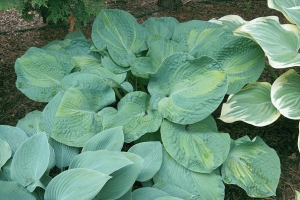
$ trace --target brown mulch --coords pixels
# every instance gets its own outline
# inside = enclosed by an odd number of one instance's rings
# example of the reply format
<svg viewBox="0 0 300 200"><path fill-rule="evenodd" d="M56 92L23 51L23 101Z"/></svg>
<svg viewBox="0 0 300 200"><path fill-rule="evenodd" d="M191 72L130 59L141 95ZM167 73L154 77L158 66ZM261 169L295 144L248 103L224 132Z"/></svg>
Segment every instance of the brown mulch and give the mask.
<svg viewBox="0 0 300 200"><path fill-rule="evenodd" d="M14 64L16 59L24 54L28 48L32 46L41 47L54 40L62 40L68 32L68 27L31 30L23 32L12 32L14 30L31 27L39 27L44 25L38 15L33 22L27 22L21 19L19 15L15 10L4 12L0 11L0 32L7 31L11 31L6 34L0 34L0 124L13 126L30 111L37 110L42 110L46 104L32 101L15 88L16 76L14 70ZM241 122L237 122L232 124L226 124L218 120L219 130L223 132L229 132L234 139L248 134L252 138L258 135L263 138L266 143L277 151L280 156L282 172L280 182L277 191L277 196L264 199L272 199L289 200L294 199L295 190L300 190L300 160L299 152L297 148L298 128L298 122L282 117L270 126L259 128ZM231 14L235 14L239 15L246 20L250 20L257 17L273 15L279 16L282 23L288 23L281 14L268 8L265 0L260 1L250 0L234 0L226 2L205 1L201 0L186 1L182 7L161 12L158 12L137 18L140 23L151 17L171 16L176 18L181 22L187 21L193 19L208 20L212 18L219 18L225 15ZM116 8L128 11L132 14L138 15L163 8L157 6L156 1L127 0L123 1L107 1L108 8ZM247 196L243 190L236 186L232 185L226 185L226 200L235 200L254 199ZM82 30L86 37L90 39L91 29L91 25L87 25ZM263 79L274 81L266 71ZM282 73L280 70L276 73Z"/></svg>

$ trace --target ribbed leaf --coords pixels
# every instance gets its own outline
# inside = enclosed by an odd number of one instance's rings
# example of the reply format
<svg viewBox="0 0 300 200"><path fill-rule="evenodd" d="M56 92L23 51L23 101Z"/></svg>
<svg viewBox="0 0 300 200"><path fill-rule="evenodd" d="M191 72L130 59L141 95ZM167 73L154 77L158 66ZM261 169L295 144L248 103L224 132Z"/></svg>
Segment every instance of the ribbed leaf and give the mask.
<svg viewBox="0 0 300 200"><path fill-rule="evenodd" d="M0 168L2 168L2 167L7 161L11 156L12 154L11 148L8 143L4 140L0 138L0 150L1 148L0 155Z"/></svg>
<svg viewBox="0 0 300 200"><path fill-rule="evenodd" d="M139 25L134 17L128 13L124 11L120 10L107 9L100 12L93 24L92 38L95 46L100 50L107 48L110 55L115 62L119 65L123 67L128 67L136 57L135 54L141 51L146 49L146 45L145 40L147 35L144 29Z"/></svg>
<svg viewBox="0 0 300 200"><path fill-rule="evenodd" d="M17 150L12 160L11 167L11 172L12 180L17 182L26 187L39 181L39 180L45 172L48 166L50 155L48 142L47 137L45 133L40 133L34 135L21 144Z"/></svg>
<svg viewBox="0 0 300 200"><path fill-rule="evenodd" d="M0 125L0 138L8 143L10 147L12 152L12 157L18 148L24 141L28 139L28 137L26 133L21 129L17 127L14 127L6 125Z"/></svg>
<svg viewBox="0 0 300 200"><path fill-rule="evenodd" d="M161 197L154 199L157 200L183 200L183 199L175 197L174 197L164 196L166 197Z"/></svg>
<svg viewBox="0 0 300 200"><path fill-rule="evenodd" d="M79 168L81 169L71 169L61 173L52 179L48 185L44 196L46 200L60 199L69 200L76 200L91 199L96 196L96 194L100 191L103 186L111 177L105 174L89 169Z"/></svg>
<svg viewBox="0 0 300 200"><path fill-rule="evenodd" d="M142 167L143 159L137 155L131 153L125 152L121 153L126 157L134 163L130 164L118 170L111 174L113 178L107 182L103 188L97 196L98 198L96 199L116 199L121 197L122 196L132 187L138 176Z"/></svg>
<svg viewBox="0 0 300 200"><path fill-rule="evenodd" d="M103 109L98 113L103 119L103 128L106 129L119 126L123 126L123 130L125 139L125 142L131 142L137 139L146 133L153 132L157 131L160 126L162 121L162 117L160 113L156 110L151 109L149 105L150 95L144 92L138 91L132 92L126 95L119 101L118 106L118 111L113 108L109 107Z"/></svg>
<svg viewBox="0 0 300 200"><path fill-rule="evenodd" d="M282 115L290 119L300 119L300 101L298 100L300 93L299 89L300 85L300 76L294 69L290 69L274 81L271 88L271 98L272 102Z"/></svg>
<svg viewBox="0 0 300 200"><path fill-rule="evenodd" d="M31 194L20 184L16 182L14 182L0 181L0 193L1 199L14 200L35 200L36 198Z"/></svg>
<svg viewBox="0 0 300 200"><path fill-rule="evenodd" d="M95 112L115 101L115 96L113 90L98 76L90 74L77 74L75 75L70 75L64 80L64 84L69 87L64 94L61 101L55 116L50 136L57 141L70 146L82 147L86 141L96 134L102 131L101 118Z"/></svg>
<svg viewBox="0 0 300 200"><path fill-rule="evenodd" d="M129 152L139 155L140 157L144 159L143 165L142 166L141 171L137 179L137 181L143 182L148 180L152 178L157 172L160 168L162 163L162 146L160 142L144 142L142 143L138 143L131 147L128 151Z"/></svg>
<svg viewBox="0 0 300 200"><path fill-rule="evenodd" d="M296 26L292 25L285 26L280 24L278 17L274 16L267 17L263 17L257 18L245 24L236 30L235 33L248 37L252 39L261 46L265 53L268 58L269 63L272 67L277 68L285 68L300 65L300 55L298 51L300 44L299 30Z"/></svg>
<svg viewBox="0 0 300 200"><path fill-rule="evenodd" d="M163 17L157 18L151 17L142 24L143 27L147 30L149 35L157 35L162 38L166 39L170 39L172 38L175 27L179 24L178 20L172 17Z"/></svg>
<svg viewBox="0 0 300 200"><path fill-rule="evenodd" d="M68 166L74 157L79 154L79 152L78 148L74 147L68 146L57 141L51 138L50 137L49 142L54 151L55 155L55 164L58 168L62 168Z"/></svg>
<svg viewBox="0 0 300 200"><path fill-rule="evenodd" d="M171 196L167 193L156 188L148 187L143 187L145 188L140 188L132 192L132 200L153 200L160 197L164 197L166 196L170 197Z"/></svg>
<svg viewBox="0 0 300 200"><path fill-rule="evenodd" d="M257 82L246 85L242 90L235 94L229 96L226 103L224 103L222 107L220 119L227 123L231 123L237 121L242 121L251 124L255 126L265 126L270 124L277 120L280 116L280 112L273 106L270 95L271 91L271 85L266 82Z"/></svg>
<svg viewBox="0 0 300 200"><path fill-rule="evenodd" d="M261 198L275 195L276 189L279 181L280 173L280 163L279 158L274 149L267 146L259 136L258 136L251 141L248 136L245 136L235 141L235 146L231 150L227 159L222 166L222 177L225 183L230 184L236 184L244 189L250 197L256 197Z"/></svg>
<svg viewBox="0 0 300 200"><path fill-rule="evenodd" d="M40 111L35 110L27 114L26 115L23 119L19 120L16 126L17 127L18 127L24 131L26 132L26 133L29 137L37 133L43 132L44 131L43 126L42 112Z"/></svg>
<svg viewBox="0 0 300 200"><path fill-rule="evenodd" d="M211 116L197 123L189 125L183 125L177 124L164 120L161 127L161 133L162 141L164 145L165 149L176 161L183 166L192 171L204 173L210 173L218 167L224 162L228 155L230 147L230 138L229 134L215 132L206 126L206 122L215 121Z"/></svg>
<svg viewBox="0 0 300 200"><path fill-rule="evenodd" d="M224 16L218 19L212 19L208 21L211 22L218 24L221 24L226 26L232 31L236 30L238 28L247 22L248 21L246 21L239 16L237 15L228 15Z"/></svg>
<svg viewBox="0 0 300 200"><path fill-rule="evenodd" d="M119 152L115 152L106 150L99 150L97 151L87 151L80 154L75 157L72 161L69 167L70 169L75 168L86 168L90 169L107 174L111 174L116 171L134 163L131 160L127 158Z"/></svg>
<svg viewBox="0 0 300 200"><path fill-rule="evenodd" d="M116 127L114 128L108 129L101 132L97 134L87 141L83 147L82 152L89 151L103 150L116 151L121 151L124 141L124 136L123 132L122 127Z"/></svg>
<svg viewBox="0 0 300 200"><path fill-rule="evenodd" d="M7 181L12 181L11 174L11 170L12 156L11 158L7 160L7 161L1 168L2 172L3 172L2 174Z"/></svg>
<svg viewBox="0 0 300 200"><path fill-rule="evenodd" d="M221 65L215 60L209 57L204 56L200 58L195 59L188 54L180 53L175 53L164 60L160 68L156 74L150 76L150 81L148 87L149 92L153 96L158 96L162 99L156 99L155 102L157 102L159 111L164 117L173 122L183 124L190 124L195 123L205 118L213 112L219 105L223 99L225 94L227 91L227 76Z"/></svg>
<svg viewBox="0 0 300 200"><path fill-rule="evenodd" d="M163 182L159 183L156 183L153 187L163 191L174 197L177 197L182 199L189 200L193 199L194 195L193 195L182 189L176 186L172 185L168 183L164 183Z"/></svg>
<svg viewBox="0 0 300 200"><path fill-rule="evenodd" d="M191 171L179 164L165 151L163 151L163 162L162 166L158 172L153 179L155 183L161 183L161 182L170 184L178 187L182 189L195 196L195 199L211 199L218 200L224 199L224 191L225 187L223 183L220 175L215 171L209 174L198 173Z"/></svg>
<svg viewBox="0 0 300 200"><path fill-rule="evenodd" d="M268 7L279 11L285 16L288 21L294 24L297 24L299 28L299 11L300 1L298 0L292 0L294 1L288 0L268 0Z"/></svg>
<svg viewBox="0 0 300 200"><path fill-rule="evenodd" d="M23 92L26 96L36 101L43 102L49 102L55 95L55 94L61 90L61 82L62 78L72 70L74 66L74 62L72 60L68 55L57 52L52 52L37 48L32 47L20 58L18 58L15 64L15 69L17 76L17 80L16 84L17 88Z"/></svg>

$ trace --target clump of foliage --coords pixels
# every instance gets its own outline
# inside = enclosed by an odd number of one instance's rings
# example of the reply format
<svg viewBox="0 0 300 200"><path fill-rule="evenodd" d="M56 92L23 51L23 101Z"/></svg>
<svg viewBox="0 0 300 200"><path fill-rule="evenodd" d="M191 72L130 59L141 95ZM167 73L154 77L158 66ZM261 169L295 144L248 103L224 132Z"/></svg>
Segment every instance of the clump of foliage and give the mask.
<svg viewBox="0 0 300 200"><path fill-rule="evenodd" d="M247 136L232 141L229 133L220 133L212 114L223 101L224 97L229 96L227 102L223 104L220 119L229 123L240 120L257 126L265 126L275 121L281 114L292 119L299 119L299 75L292 69L281 76L272 84L264 82L255 82L265 68L265 54L271 66L277 68L292 67L299 63L299 28L295 25L281 25L276 17L264 17L248 22L237 16L226 16L218 20L205 21L195 20L182 23L171 17L151 18L139 25L133 16L122 10L103 10L94 21L92 32L92 40L88 40L80 33L70 33L61 41L54 41L41 48L31 47L15 64L18 89L35 101L48 102L43 111L34 111L27 114L15 127L0 125L1 166L0 177L0 196L9 199L126 199L224 199L225 184L235 184L241 187L252 197L275 196L280 174L280 161L275 151L271 148L258 136L252 139ZM55 165L62 172L54 177L50 172ZM292 18L295 14L291 8L286 15ZM270 7L277 5L276 1L269 1ZM139 181L143 187L136 187Z"/></svg>
<svg viewBox="0 0 300 200"><path fill-rule="evenodd" d="M77 23L81 22L85 24L93 17L95 16L103 9L104 5L102 0L0 0L0 10L6 10L10 9L15 8L20 12L25 19L32 19L32 18L36 12L40 14L43 18L43 21L56 24L58 22L68 21L68 16L72 16L77 19Z"/></svg>

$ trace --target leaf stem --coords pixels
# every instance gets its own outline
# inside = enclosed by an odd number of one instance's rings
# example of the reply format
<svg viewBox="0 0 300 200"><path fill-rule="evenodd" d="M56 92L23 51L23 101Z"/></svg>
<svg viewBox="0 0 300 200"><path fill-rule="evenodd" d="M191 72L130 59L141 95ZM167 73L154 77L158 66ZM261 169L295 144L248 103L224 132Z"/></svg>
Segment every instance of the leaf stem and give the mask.
<svg viewBox="0 0 300 200"><path fill-rule="evenodd" d="M266 66L268 70L274 78L275 79L279 78L278 77L278 76L274 71L270 65L266 62L265 65Z"/></svg>
<svg viewBox="0 0 300 200"><path fill-rule="evenodd" d="M119 88L113 87L113 89L116 95L119 99L122 99L123 98L118 89Z"/></svg>

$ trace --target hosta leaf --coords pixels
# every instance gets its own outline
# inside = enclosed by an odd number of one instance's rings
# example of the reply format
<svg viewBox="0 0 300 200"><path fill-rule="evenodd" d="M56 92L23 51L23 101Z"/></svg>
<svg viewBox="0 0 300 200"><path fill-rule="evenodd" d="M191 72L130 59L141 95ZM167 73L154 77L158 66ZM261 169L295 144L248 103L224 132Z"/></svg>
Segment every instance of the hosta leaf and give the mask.
<svg viewBox="0 0 300 200"><path fill-rule="evenodd" d="M157 18L151 17L142 24L143 27L148 31L149 35L157 35L162 38L166 39L170 39L172 38L175 27L179 24L178 20L172 17L163 17Z"/></svg>
<svg viewBox="0 0 300 200"><path fill-rule="evenodd" d="M18 148L24 141L28 139L28 137L26 133L21 129L17 127L14 127L6 125L0 125L0 138L8 143L10 147L12 152L12 157Z"/></svg>
<svg viewBox="0 0 300 200"><path fill-rule="evenodd" d="M300 85L300 76L294 69L290 69L274 81L271 88L271 98L272 102L282 115L290 119L300 119L300 101L298 100L300 93L299 89Z"/></svg>
<svg viewBox="0 0 300 200"><path fill-rule="evenodd" d="M270 95L271 91L271 85L266 82L258 82L254 83L251 83L244 87L242 90L235 94L229 96L227 102L223 104L220 119L225 122L230 123L237 121L242 121L251 124L255 126L265 126L270 124L277 120L280 116L280 112L274 107L271 101Z"/></svg>
<svg viewBox="0 0 300 200"><path fill-rule="evenodd" d="M117 107L118 111L113 108L108 107L103 109L98 113L103 119L103 125L104 129L106 129L119 126L123 126L123 130L125 139L125 142L130 142L136 140L140 137L146 133L150 132L154 132L158 130L162 121L162 117L160 113L156 110L154 110L149 107L149 103L150 95L144 92L138 91L129 93L122 98L119 102Z"/></svg>
<svg viewBox="0 0 300 200"><path fill-rule="evenodd" d="M98 171L106 174L110 174L128 165L134 164L131 160L127 158L119 152L115 152L106 150L99 150L97 151L87 151L80 154L75 157L72 161L69 167L70 169L75 168L86 168Z"/></svg>
<svg viewBox="0 0 300 200"><path fill-rule="evenodd" d="M52 52L37 48L32 47L20 58L18 58L15 64L15 69L17 76L17 80L16 84L17 88L23 92L26 96L36 101L43 102L49 102L55 95L55 94L61 90L61 82L62 78L72 70L74 66L74 62L72 60L68 55L57 52Z"/></svg>
<svg viewBox="0 0 300 200"><path fill-rule="evenodd" d="M31 194L20 184L16 182L14 182L0 181L0 195L2 199L19 200L35 200L36 198Z"/></svg>
<svg viewBox="0 0 300 200"><path fill-rule="evenodd" d="M153 200L160 197L164 197L166 196L170 197L171 196L167 193L156 188L148 187L143 187L145 188L140 188L132 192L132 200L142 200L140 199L147 200Z"/></svg>
<svg viewBox="0 0 300 200"><path fill-rule="evenodd" d="M182 49L181 51L188 53L194 56L200 51L204 49L214 49L219 47L223 42L220 38L226 35L232 35L232 32L225 26L205 21L195 20L190 21L186 22L180 24L175 27L174 36L173 34L172 40L179 43Z"/></svg>
<svg viewBox="0 0 300 200"><path fill-rule="evenodd" d="M267 146L260 137L256 136L252 141L246 136L235 141L235 146L231 150L227 159L222 166L222 177L225 183L230 184L236 184L244 189L250 197L256 197L261 198L275 195L276 189L279 181L280 173L280 162L275 150Z"/></svg>
<svg viewBox="0 0 300 200"><path fill-rule="evenodd" d="M1 168L2 172L3 172L2 174L7 181L12 181L11 174L11 170L12 156L11 158L7 160L7 161Z"/></svg>
<svg viewBox="0 0 300 200"><path fill-rule="evenodd" d="M93 24L92 38L95 46L100 50L107 48L110 55L115 62L122 67L126 67L130 66L131 62L136 58L135 54L141 51L146 49L146 45L145 40L147 35L143 27L139 25L134 17L128 13L124 11L120 10L107 9L100 12Z"/></svg>
<svg viewBox="0 0 300 200"><path fill-rule="evenodd" d="M241 35L248 37L252 39L261 46L265 53L268 58L269 63L272 67L277 68L285 68L300 65L300 55L298 51L300 44L299 30L293 25L288 26L284 26L279 23L278 17L274 16L267 17L263 17L257 18L245 24L236 30L235 31L236 34Z"/></svg>
<svg viewBox="0 0 300 200"><path fill-rule="evenodd" d="M157 200L183 200L183 199L175 197L165 196L166 197L161 197L154 199Z"/></svg>
<svg viewBox="0 0 300 200"><path fill-rule="evenodd" d="M296 23L298 26L299 28L299 11L300 1L298 0L292 0L294 1L286 0L268 0L268 7L279 11L285 16L288 21L294 24Z"/></svg>
<svg viewBox="0 0 300 200"><path fill-rule="evenodd" d="M122 67L118 65L115 61L113 61L110 55L105 55L101 60L102 65L109 70L114 73L119 74L125 73L125 72L130 70L130 67Z"/></svg>
<svg viewBox="0 0 300 200"><path fill-rule="evenodd" d="M193 195L182 189L176 186L172 185L168 183L156 183L153 187L163 191L174 197L176 197L187 200L193 199L194 195Z"/></svg>
<svg viewBox="0 0 300 200"><path fill-rule="evenodd" d="M224 199L224 191L225 187L223 183L220 175L215 171L209 174L198 173L189 170L178 163L165 151L163 151L163 163L160 169L153 179L155 183L161 183L161 182L170 184L180 188L195 196L195 199Z"/></svg>
<svg viewBox="0 0 300 200"><path fill-rule="evenodd" d="M57 141L51 138L50 137L49 142L54 151L55 155L55 161L56 159L55 165L60 169L64 167L69 166L70 163L75 156L79 154L79 152L78 148L74 147L68 146Z"/></svg>
<svg viewBox="0 0 300 200"><path fill-rule="evenodd" d="M138 155L126 152L122 152L122 155L129 159L129 160L133 162L133 163L126 166L110 174L113 178L108 181L100 192L97 196L97 199L116 199L121 197L132 187L138 176L142 167L143 159L139 156Z"/></svg>
<svg viewBox="0 0 300 200"><path fill-rule="evenodd" d="M221 65L215 60L209 57L204 56L200 58L195 59L189 55L184 53L175 53L164 60L160 68L156 74L150 76L150 81L148 87L149 92L152 96L161 95L161 99L157 99L159 112L162 113L163 117L173 122L181 124L189 124L197 122L205 118L215 110L221 102L227 90L227 76Z"/></svg>
<svg viewBox="0 0 300 200"><path fill-rule="evenodd" d="M0 138L0 150L1 148L0 155L0 168L2 168L2 167L7 161L11 156L12 154L11 148L8 143L4 140Z"/></svg>
<svg viewBox="0 0 300 200"><path fill-rule="evenodd" d="M162 141L167 152L180 164L192 171L204 173L210 173L218 167L224 162L228 155L230 147L230 135L223 133L223 134L213 131L207 127L206 122L214 120L211 116L197 123L189 125L183 125L177 124L164 120L161 127L161 133Z"/></svg>
<svg viewBox="0 0 300 200"><path fill-rule="evenodd" d="M70 169L54 177L48 185L44 196L46 200L58 199L71 200L76 200L91 199L96 196L96 195L101 189L104 185L111 177L105 174L89 169L80 168L78 169Z"/></svg>
<svg viewBox="0 0 300 200"><path fill-rule="evenodd" d="M26 187L39 181L39 180L47 169L49 161L50 155L49 146L47 137L45 133L40 133L34 135L26 140L26 141L22 143L15 153L15 154L12 160L11 167L11 174L12 180L17 182Z"/></svg>
<svg viewBox="0 0 300 200"><path fill-rule="evenodd" d="M300 192L296 190L296 193L295 200L300 200Z"/></svg>
<svg viewBox="0 0 300 200"><path fill-rule="evenodd" d="M247 22L248 21L246 21L239 16L237 15L228 15L224 16L218 19L212 19L208 21L211 22L218 24L221 24L226 26L232 31L236 30L238 28Z"/></svg>
<svg viewBox="0 0 300 200"><path fill-rule="evenodd" d="M69 87L64 94L61 101L55 116L50 136L57 141L70 146L82 147L86 141L96 134L102 131L101 118L95 112L115 101L115 96L113 90L98 76L90 74L79 74L70 76L64 80L64 84Z"/></svg>
<svg viewBox="0 0 300 200"><path fill-rule="evenodd" d="M263 51L257 43L252 40L248 38L235 36L230 35L222 38L222 44L218 48L212 49L200 50L196 57L201 57L202 55L209 56L213 58L218 61L226 72L228 79L228 89L227 94L233 94L241 90L245 84L249 83L254 82L259 78L265 66L265 55Z"/></svg>
<svg viewBox="0 0 300 200"><path fill-rule="evenodd" d="M299 127L298 140L298 144L297 142L298 146L297 144L298 148L298 149L300 153L300 123L299 121L299 125L298 129Z"/></svg>
<svg viewBox="0 0 300 200"><path fill-rule="evenodd" d="M123 132L122 127L116 127L114 128L108 129L101 132L97 134L88 140L83 147L82 152L89 151L103 150L116 151L121 151L124 141L124 136Z"/></svg>
<svg viewBox="0 0 300 200"><path fill-rule="evenodd" d="M23 119L19 120L16 126L17 127L18 127L25 131L26 133L29 137L37 133L43 132L44 131L43 126L42 112L40 111L35 110L27 114L26 115Z"/></svg>
<svg viewBox="0 0 300 200"><path fill-rule="evenodd" d="M128 151L129 152L139 155L140 157L144 159L144 161L139 176L137 177L137 181L143 182L148 180L152 178L157 172L161 166L162 162L162 146L160 142L144 142L142 143L138 143L131 147Z"/></svg>

